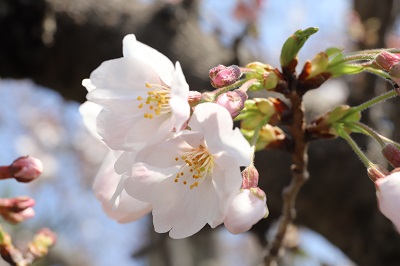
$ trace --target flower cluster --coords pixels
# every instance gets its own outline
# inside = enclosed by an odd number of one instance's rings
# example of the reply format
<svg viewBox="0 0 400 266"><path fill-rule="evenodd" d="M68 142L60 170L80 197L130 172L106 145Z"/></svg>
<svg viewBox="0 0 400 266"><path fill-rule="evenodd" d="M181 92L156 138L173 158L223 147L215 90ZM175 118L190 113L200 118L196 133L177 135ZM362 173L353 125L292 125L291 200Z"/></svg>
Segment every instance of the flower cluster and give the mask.
<svg viewBox="0 0 400 266"><path fill-rule="evenodd" d="M168 232L172 238L183 238L192 235L208 224L213 228L225 222L232 233L242 233L267 214L265 194L258 193L255 199L242 189L243 180L240 167L246 167L252 164L253 150L238 128L233 129L233 122L231 114L227 109L213 101L209 102L202 101L200 93L189 92L189 88L179 63L174 64L162 54L150 47L136 40L135 35L127 35L123 41L123 57L104 62L86 79L81 83L88 89L87 100L81 107L81 113L91 129L99 136L111 150L95 180L94 190L106 213L119 222L129 222L135 220L152 211L155 230L160 233ZM243 217L252 210L259 212L246 222ZM237 217L241 220L238 227L231 221ZM237 67L232 67L235 73L239 71ZM241 75L237 74L232 82ZM243 197L245 202L241 204Z"/></svg>

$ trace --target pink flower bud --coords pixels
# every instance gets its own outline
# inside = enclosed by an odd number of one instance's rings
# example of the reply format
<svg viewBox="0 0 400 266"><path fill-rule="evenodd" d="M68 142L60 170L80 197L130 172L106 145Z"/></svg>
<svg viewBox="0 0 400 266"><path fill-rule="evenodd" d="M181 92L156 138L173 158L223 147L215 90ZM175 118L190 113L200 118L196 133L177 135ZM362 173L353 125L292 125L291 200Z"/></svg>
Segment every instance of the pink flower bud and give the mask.
<svg viewBox="0 0 400 266"><path fill-rule="evenodd" d="M398 79L400 78L400 62L397 63L390 67L389 72L388 70L388 74L393 78Z"/></svg>
<svg viewBox="0 0 400 266"><path fill-rule="evenodd" d="M248 189L258 187L259 175L259 174L256 168L252 165L250 165L242 171L242 189Z"/></svg>
<svg viewBox="0 0 400 266"><path fill-rule="evenodd" d="M384 178L377 179L375 182L376 189L376 193L378 201L380 211L394 224L400 233L400 213L399 209L400 203L400 172L393 172Z"/></svg>
<svg viewBox="0 0 400 266"><path fill-rule="evenodd" d="M200 92L196 91L189 91L188 101L190 103L188 104L197 103L202 99L202 94Z"/></svg>
<svg viewBox="0 0 400 266"><path fill-rule="evenodd" d="M232 118L234 118L239 115L240 111L244 108L244 103L247 99L248 97L246 93L240 90L236 90L234 91L230 91L219 96L216 102L218 104L226 108L230 113Z"/></svg>
<svg viewBox="0 0 400 266"><path fill-rule="evenodd" d="M239 194L235 197L230 206L227 214L224 220L224 224L228 231L233 234L237 234L245 232L249 230L255 224L260 220L267 217L269 213L266 203L266 196L264 191L257 187L257 188L246 189L242 189Z"/></svg>
<svg viewBox="0 0 400 266"><path fill-rule="evenodd" d="M24 196L20 196L22 197L0 199L0 215L6 220L11 223L18 223L33 217L35 213L32 207L33 207L35 203L34 199Z"/></svg>
<svg viewBox="0 0 400 266"><path fill-rule="evenodd" d="M388 162L394 167L400 167L400 150L393 144L389 143L385 145L382 150L382 153Z"/></svg>
<svg viewBox="0 0 400 266"><path fill-rule="evenodd" d="M395 54L385 51L383 51L376 56L375 60L376 62L383 70L388 71L389 71L392 66L399 62L400 62L400 57Z"/></svg>
<svg viewBox="0 0 400 266"><path fill-rule="evenodd" d="M234 83L240 78L242 74L240 69L238 66L234 65L227 67L222 65L218 65L218 66L213 68L209 71L209 75L211 84L214 88L219 88L230 85Z"/></svg>
<svg viewBox="0 0 400 266"><path fill-rule="evenodd" d="M24 156L26 157L21 157L15 160L10 166L10 172L12 176L13 177L19 182L30 182L39 177L41 174L43 170L43 166L42 162L38 159L28 156Z"/></svg>

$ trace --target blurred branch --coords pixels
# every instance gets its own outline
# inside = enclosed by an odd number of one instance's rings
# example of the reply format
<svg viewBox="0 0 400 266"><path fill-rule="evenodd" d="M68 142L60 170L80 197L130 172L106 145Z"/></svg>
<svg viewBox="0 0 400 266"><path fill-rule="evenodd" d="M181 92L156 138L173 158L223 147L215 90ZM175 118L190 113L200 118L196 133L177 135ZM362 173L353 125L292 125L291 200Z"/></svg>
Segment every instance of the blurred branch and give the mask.
<svg viewBox="0 0 400 266"><path fill-rule="evenodd" d="M36 261L44 257L48 252L49 248L55 244L56 238L55 233L45 228L36 233L32 241L29 243L28 248L25 252L20 251L20 250L13 246L11 236L7 233L0 227L0 254L3 259L11 265L20 266L25 266L32 265Z"/></svg>

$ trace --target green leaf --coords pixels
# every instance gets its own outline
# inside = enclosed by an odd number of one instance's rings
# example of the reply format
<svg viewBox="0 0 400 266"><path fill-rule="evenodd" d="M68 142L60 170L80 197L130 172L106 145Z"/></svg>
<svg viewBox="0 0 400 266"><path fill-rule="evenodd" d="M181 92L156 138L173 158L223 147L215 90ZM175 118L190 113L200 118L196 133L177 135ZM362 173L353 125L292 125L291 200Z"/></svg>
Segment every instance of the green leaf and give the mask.
<svg viewBox="0 0 400 266"><path fill-rule="evenodd" d="M311 27L304 30L298 30L291 36L287 39L283 46L281 51L280 62L282 67L285 67L289 65L291 61L295 58L302 47L309 37L315 33L319 30L317 27Z"/></svg>

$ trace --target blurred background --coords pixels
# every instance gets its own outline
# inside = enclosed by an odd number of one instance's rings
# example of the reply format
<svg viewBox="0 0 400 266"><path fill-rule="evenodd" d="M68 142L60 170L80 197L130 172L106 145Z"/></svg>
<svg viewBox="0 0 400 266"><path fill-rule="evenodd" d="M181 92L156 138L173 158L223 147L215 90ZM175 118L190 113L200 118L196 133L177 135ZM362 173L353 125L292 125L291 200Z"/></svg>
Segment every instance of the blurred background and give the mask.
<svg viewBox="0 0 400 266"><path fill-rule="evenodd" d="M42 160L46 169L40 179L28 185L17 183L13 180L1 182L0 197L28 195L36 199L36 217L17 226L6 226L17 246L23 247L37 229L47 226L58 233L58 242L47 257L36 265L100 266L113 265L191 266L242 265L261 265L263 256L263 251L275 222L281 213L281 191L290 181L290 156L280 151L261 151L256 158L256 165L260 172L260 187L267 193L270 216L253 227L249 233L236 236L231 235L222 227L212 230L207 226L199 233L189 239L173 240L166 234L154 234L150 215L134 223L121 225L107 218L93 194L91 188L94 176L106 152L102 144L92 137L83 126L78 110L79 104L85 101L86 89L80 84L101 62L122 56L122 39L126 34L134 33L138 40L162 52L174 62L179 60L191 89L201 91L211 90L207 70L217 65L244 65L253 61L260 61L278 67L281 45L295 30L319 26L319 32L311 37L299 54L299 68L317 53L331 46L342 47L347 51L387 47L400 47L400 2L392 0L344 0L328 1L306 0L89 0L0 0L0 165L10 164L18 156L29 154ZM363 166L343 140L326 140L310 143L310 179L301 191L297 203L297 227L290 231L292 241L287 242L286 256L280 265L400 265L400 237L391 224L377 209L374 185L369 179ZM305 95L309 119L341 103L358 104L390 88L385 81L370 75L359 75L329 81L320 88ZM399 99L393 99L366 112L362 119L384 135L399 142L400 134ZM372 159L384 165L379 148L367 139L360 136L355 139Z"/></svg>

